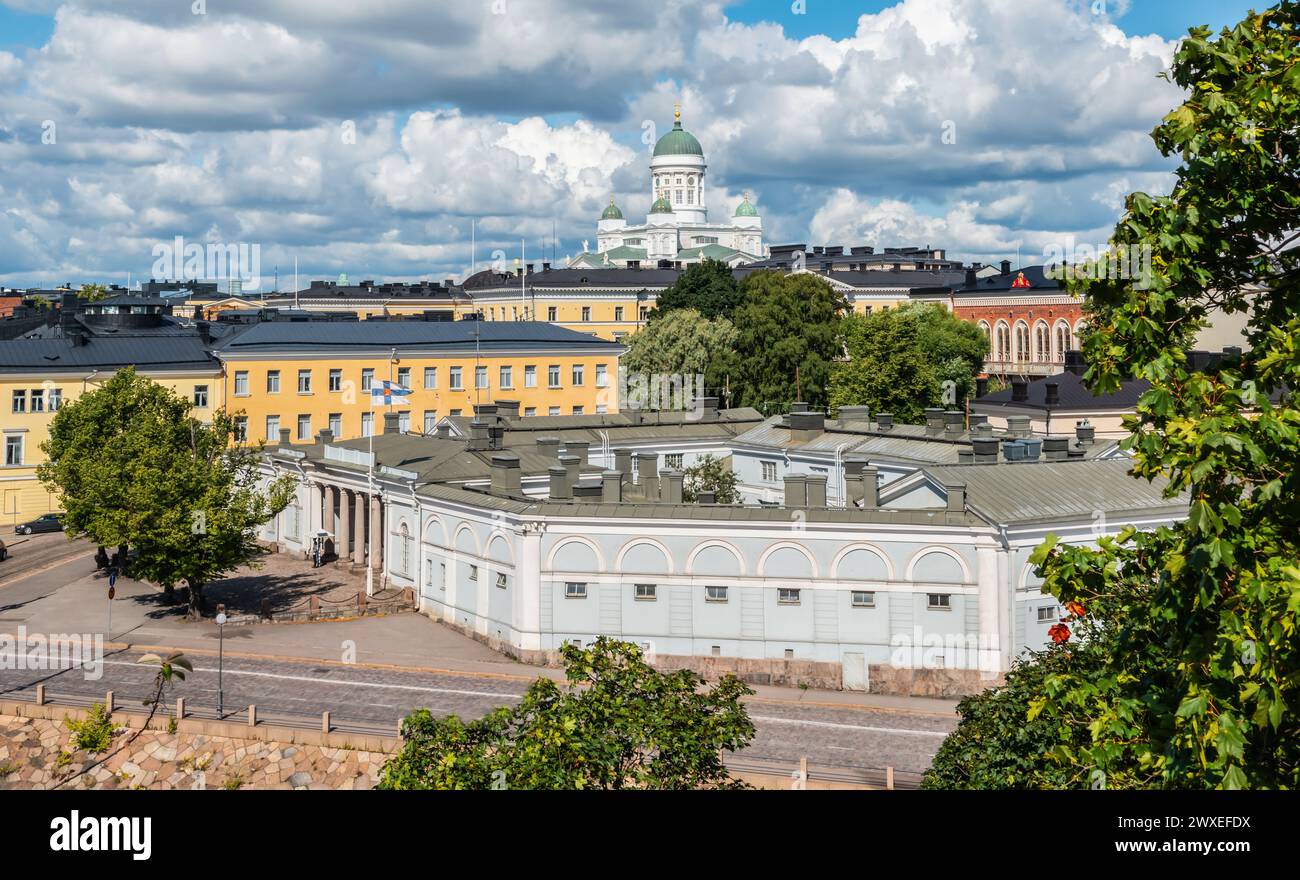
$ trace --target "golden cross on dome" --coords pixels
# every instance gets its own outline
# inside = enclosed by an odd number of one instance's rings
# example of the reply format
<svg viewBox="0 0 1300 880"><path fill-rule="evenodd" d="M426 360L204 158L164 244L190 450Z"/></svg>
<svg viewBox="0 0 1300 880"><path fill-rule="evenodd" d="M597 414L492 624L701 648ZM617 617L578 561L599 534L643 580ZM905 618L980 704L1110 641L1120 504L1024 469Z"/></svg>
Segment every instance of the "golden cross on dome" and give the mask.
<svg viewBox="0 0 1300 880"><path fill-rule="evenodd" d="M681 105L679 101L674 104L675 110L675 122L680 123L681 119Z"/></svg>

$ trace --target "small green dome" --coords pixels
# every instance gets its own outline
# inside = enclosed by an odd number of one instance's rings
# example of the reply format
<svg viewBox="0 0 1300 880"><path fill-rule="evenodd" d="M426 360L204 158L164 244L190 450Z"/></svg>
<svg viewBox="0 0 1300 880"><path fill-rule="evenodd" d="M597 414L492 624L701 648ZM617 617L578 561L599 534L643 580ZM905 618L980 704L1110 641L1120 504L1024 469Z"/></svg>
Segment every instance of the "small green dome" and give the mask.
<svg viewBox="0 0 1300 880"><path fill-rule="evenodd" d="M611 198L609 205L604 211L601 217L602 220L620 220L624 219L620 209L616 205L612 197Z"/></svg>
<svg viewBox="0 0 1300 880"><path fill-rule="evenodd" d="M651 205L650 214L673 213L672 205L664 198L659 198Z"/></svg>
<svg viewBox="0 0 1300 880"><path fill-rule="evenodd" d="M675 112L675 122L672 130L659 139L656 144L653 153L655 157L666 155L691 155L704 157L703 149L698 140L691 134L682 128L680 108L680 104Z"/></svg>
<svg viewBox="0 0 1300 880"><path fill-rule="evenodd" d="M741 204L737 207L734 217L758 217L758 212L754 206L750 203L747 194Z"/></svg>

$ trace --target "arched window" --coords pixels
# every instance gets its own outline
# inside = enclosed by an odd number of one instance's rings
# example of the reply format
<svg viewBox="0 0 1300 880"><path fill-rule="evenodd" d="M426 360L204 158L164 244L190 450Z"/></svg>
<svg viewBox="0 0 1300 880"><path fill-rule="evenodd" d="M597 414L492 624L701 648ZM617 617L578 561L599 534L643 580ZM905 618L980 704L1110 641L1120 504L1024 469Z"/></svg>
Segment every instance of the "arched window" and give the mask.
<svg viewBox="0 0 1300 880"><path fill-rule="evenodd" d="M1038 322L1034 328L1034 339L1033 360L1037 363L1045 363L1052 360L1048 325L1044 322Z"/></svg>
<svg viewBox="0 0 1300 880"><path fill-rule="evenodd" d="M1005 322L999 321L996 327L996 331L993 360L997 362L1008 362L1011 358L1011 350L1010 331L1009 327Z"/></svg>
<svg viewBox="0 0 1300 880"><path fill-rule="evenodd" d="M400 527L399 533L400 537L400 554L401 564L400 571L405 574L411 574L410 559L410 544L411 546L409 531L407 524L403 522Z"/></svg>
<svg viewBox="0 0 1300 880"><path fill-rule="evenodd" d="M1069 324L1062 321L1057 323L1055 330L1055 360L1063 362L1065 357L1065 352L1074 349L1073 337Z"/></svg>
<svg viewBox="0 0 1300 880"><path fill-rule="evenodd" d="M1030 350L1029 326L1023 321L1018 321L1015 328L1014 360L1019 363L1025 363L1028 361Z"/></svg>

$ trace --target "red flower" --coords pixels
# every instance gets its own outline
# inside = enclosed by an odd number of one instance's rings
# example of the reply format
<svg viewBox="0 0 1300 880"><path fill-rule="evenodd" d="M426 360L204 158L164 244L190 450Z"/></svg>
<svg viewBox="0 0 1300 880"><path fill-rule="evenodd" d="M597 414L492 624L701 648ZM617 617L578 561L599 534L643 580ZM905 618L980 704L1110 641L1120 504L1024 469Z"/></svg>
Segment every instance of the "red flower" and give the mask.
<svg viewBox="0 0 1300 880"><path fill-rule="evenodd" d="M1067 602L1065 606L1067 611L1076 618L1083 618L1085 615L1085 609L1083 605L1077 602L1071 601L1072 602Z"/></svg>
<svg viewBox="0 0 1300 880"><path fill-rule="evenodd" d="M1070 631L1068 627L1062 623L1058 623L1049 628L1048 634L1056 644L1064 644L1070 637Z"/></svg>

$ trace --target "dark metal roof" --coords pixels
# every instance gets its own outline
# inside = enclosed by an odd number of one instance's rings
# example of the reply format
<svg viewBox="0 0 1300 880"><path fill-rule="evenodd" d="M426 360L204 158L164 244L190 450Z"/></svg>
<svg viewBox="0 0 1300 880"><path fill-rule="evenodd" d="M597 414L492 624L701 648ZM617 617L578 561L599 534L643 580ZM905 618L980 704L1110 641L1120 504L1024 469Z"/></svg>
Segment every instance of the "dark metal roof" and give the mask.
<svg viewBox="0 0 1300 880"><path fill-rule="evenodd" d="M1050 410L1113 410L1119 412L1130 412L1134 410L1138 400L1151 386L1146 380L1131 380L1123 382L1119 390L1111 394L1095 395L1084 384L1081 376L1072 372L1063 372L1027 384L1027 401L1012 401L1013 389L1009 388L975 399L972 405L976 407L1002 407ZM1048 383L1056 383L1058 387L1059 403L1048 406L1045 401Z"/></svg>
<svg viewBox="0 0 1300 880"><path fill-rule="evenodd" d="M154 370L173 369L180 370L217 369L218 363L209 353L208 346L195 335L181 337L136 336L118 337L91 337L82 345L74 345L70 339L20 339L0 342L0 372L14 372L101 369L115 369L128 366Z"/></svg>
<svg viewBox="0 0 1300 880"><path fill-rule="evenodd" d="M528 274L526 281L527 288L558 289L579 289L591 287L614 287L662 289L672 285L681 274L680 270L651 268L635 269L609 268L574 268L545 270ZM513 275L484 271L474 275L464 281L464 289L469 293L507 289L520 290L520 278Z"/></svg>
<svg viewBox="0 0 1300 880"><path fill-rule="evenodd" d="M431 322L422 321L296 322L271 321L255 325L234 339L219 346L222 351L230 353L282 350L317 349L323 347L346 348L477 348L485 351L522 348L545 349L558 347L610 351L621 350L622 345L544 322L483 322L479 321Z"/></svg>

